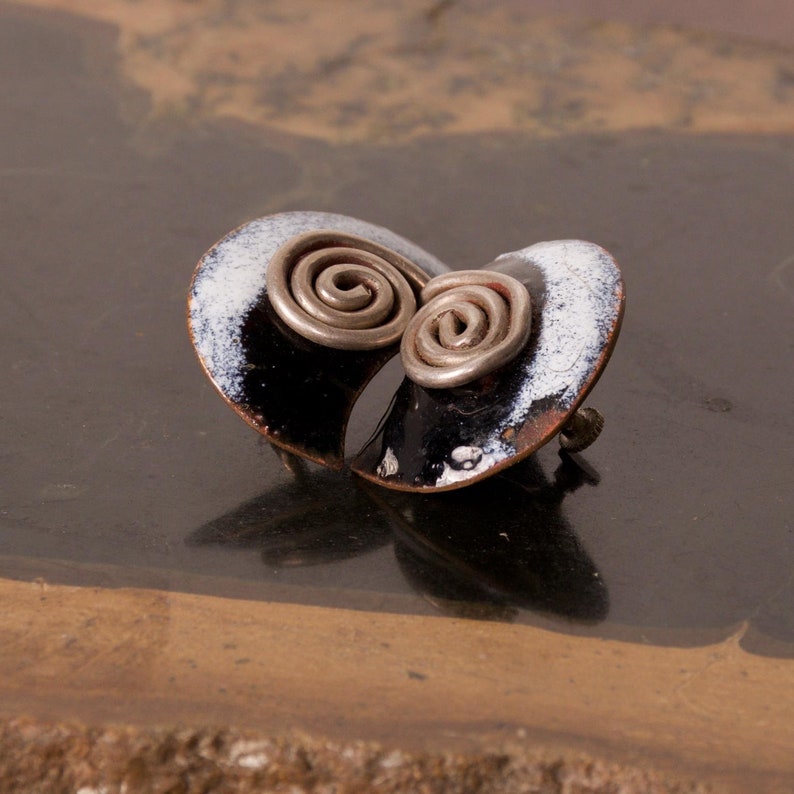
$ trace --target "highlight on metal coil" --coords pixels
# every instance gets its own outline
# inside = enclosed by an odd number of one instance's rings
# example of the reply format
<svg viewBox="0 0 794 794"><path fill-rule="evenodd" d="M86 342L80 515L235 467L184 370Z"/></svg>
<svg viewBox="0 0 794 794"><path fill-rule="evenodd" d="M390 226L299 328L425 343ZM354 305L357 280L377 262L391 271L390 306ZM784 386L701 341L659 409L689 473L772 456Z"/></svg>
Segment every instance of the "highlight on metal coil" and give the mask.
<svg viewBox="0 0 794 794"><path fill-rule="evenodd" d="M419 385L429 388L450 388L470 383L492 372L512 360L528 342L531 328L531 309L529 292L518 280L502 273L484 270L447 273L432 279L421 293L422 306L408 325L401 344L402 363L408 377Z"/></svg>
<svg viewBox="0 0 794 794"><path fill-rule="evenodd" d="M323 346L346 350L365 350L385 347L398 342L416 309L416 297L430 277L414 263L386 247L355 235L319 229L295 236L278 250L269 264L266 278L268 296L279 317L296 333Z"/></svg>

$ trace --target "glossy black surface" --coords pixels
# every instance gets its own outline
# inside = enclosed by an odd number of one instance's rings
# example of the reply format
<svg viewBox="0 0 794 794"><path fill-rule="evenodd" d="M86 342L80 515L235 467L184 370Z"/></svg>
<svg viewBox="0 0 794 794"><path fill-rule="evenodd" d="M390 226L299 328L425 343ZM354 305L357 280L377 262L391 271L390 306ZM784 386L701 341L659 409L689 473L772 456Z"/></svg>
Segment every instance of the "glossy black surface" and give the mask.
<svg viewBox="0 0 794 794"><path fill-rule="evenodd" d="M480 450L494 430L513 409L513 397L523 384L518 370L524 362L524 353L518 359L500 370L469 385L448 389L426 389L405 378L396 393L390 409L377 433L354 462L355 468L374 477L388 449L399 462L401 468L387 481L401 485L432 488L444 471L445 464L457 466L451 454L454 449L467 446ZM472 467L480 462L482 452L462 465ZM550 398L547 406L537 405L539 413L544 407L551 410L554 401Z"/></svg>
<svg viewBox="0 0 794 794"><path fill-rule="evenodd" d="M248 501L229 513L212 520L191 534L186 543L197 546L216 545L228 548L255 549L261 553L263 564L279 568L318 565L356 557L389 544L392 537L388 519L362 488L359 480L317 468L310 469L298 458L287 460L294 476L279 487Z"/></svg>
<svg viewBox="0 0 794 794"><path fill-rule="evenodd" d="M552 257L542 253L502 256L485 268L511 276L522 283L531 297L530 337L509 363L457 388L425 388L405 378L375 436L352 464L355 472L378 484L405 490L466 487L512 465L554 438L589 393L606 365L617 340L625 304L625 292L616 263L607 253L583 243L577 253L570 253L579 243L554 242L544 248L554 250ZM592 326L579 315L590 310ZM546 283L551 272L552 284Z"/></svg>
<svg viewBox="0 0 794 794"><path fill-rule="evenodd" d="M392 543L400 570L413 589L444 613L475 618L516 619L519 607L581 623L598 623L608 615L608 595L599 573L562 514L562 502L566 494L585 484L597 485L597 476L564 454L552 478L546 477L535 458L517 465L515 469L459 492L431 496L385 491L363 481L318 470L309 471L299 460L290 461L295 479L206 524L189 537L189 545L217 545L232 549L257 549L266 565L280 569L329 563L362 555Z"/></svg>
<svg viewBox="0 0 794 794"><path fill-rule="evenodd" d="M263 547L196 542L198 531L255 499L292 499L298 528L307 497L271 450L223 404L198 368L185 328L184 303L192 268L210 244L243 221L277 210L313 207L370 219L403 234L456 267L474 267L535 240L575 237L597 241L616 255L632 292L616 354L590 400L607 415L605 433L581 458L600 475L599 485L569 492L559 510L532 506L528 546L537 541L543 515L551 524L541 555L552 569L570 559L576 615L592 609L587 622L560 617L559 588L518 601L492 584L469 583L468 603L483 603L483 588L516 620L564 631L675 645L706 644L735 634L750 651L783 656L794 654L794 509L791 399L794 328L794 239L792 235L794 144L790 138L644 135L573 137L542 141L503 135L450 138L389 147L335 147L299 141L261 140L237 128L183 126L177 121L148 137L119 118L117 87L85 66L79 29L4 9L2 156L0 302L0 575L116 586L131 584L377 610L438 613L408 582L385 535L383 513L351 511L347 471L318 480L315 494L336 533L333 542L319 539L320 511L304 525L316 544L331 543L339 552L323 564L283 566L295 536L277 533L263 565ZM352 415L350 449L358 448L372 432L400 377L387 367ZM439 590L460 592L460 566L435 557L428 564ZM449 543L458 526L434 506L431 536ZM535 461L551 483L560 458L546 446ZM494 529L514 520L496 503L491 512ZM599 589L582 587L587 570L599 572ZM411 581L429 579L414 566ZM362 546L348 540L361 531Z"/></svg>
<svg viewBox="0 0 794 794"><path fill-rule="evenodd" d="M245 352L246 369L239 406L247 417L258 426L267 428L268 435L287 448L299 450L314 460L322 461L333 468L341 468L344 458L343 446L348 417L359 394L384 363L398 352L398 346L372 351L343 351L324 347L303 339L288 329L277 318L272 307L265 299L250 310L244 321L240 342Z"/></svg>
<svg viewBox="0 0 794 794"><path fill-rule="evenodd" d="M597 478L565 455L551 478L547 478L534 457L470 490L437 495L373 494L390 517L395 531L395 553L406 579L444 613L468 617L489 617L494 613L502 619L521 608L575 622L598 624L608 616L609 600L607 590L595 566L565 518L562 502L566 494L585 484L597 485Z"/></svg>

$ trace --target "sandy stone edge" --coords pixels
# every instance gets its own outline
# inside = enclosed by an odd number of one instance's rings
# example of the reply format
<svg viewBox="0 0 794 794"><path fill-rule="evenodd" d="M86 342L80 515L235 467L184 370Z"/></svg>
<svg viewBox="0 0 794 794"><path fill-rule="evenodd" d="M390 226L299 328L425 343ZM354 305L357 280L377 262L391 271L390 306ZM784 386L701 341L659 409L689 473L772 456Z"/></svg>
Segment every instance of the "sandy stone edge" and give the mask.
<svg viewBox="0 0 794 794"><path fill-rule="evenodd" d="M231 728L198 727L145 729L127 726L87 726L76 723L46 723L24 717L0 722L0 789L4 792L52 792L56 794L135 794L141 792L184 794L195 792L346 792L462 792L480 794L526 792L576 794L652 794L709 792L716 790L704 783L675 781L655 771L609 763L583 755L535 750L511 750L473 754L408 752L365 742L335 742L298 734L278 738Z"/></svg>

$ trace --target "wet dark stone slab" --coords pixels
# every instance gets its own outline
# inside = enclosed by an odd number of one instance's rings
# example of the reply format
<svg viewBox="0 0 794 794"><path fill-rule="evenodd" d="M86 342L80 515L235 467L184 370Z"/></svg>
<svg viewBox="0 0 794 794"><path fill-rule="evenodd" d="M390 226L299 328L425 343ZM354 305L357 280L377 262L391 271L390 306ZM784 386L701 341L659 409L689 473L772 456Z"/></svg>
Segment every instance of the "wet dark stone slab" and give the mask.
<svg viewBox="0 0 794 794"><path fill-rule="evenodd" d="M119 115L117 85L84 67L77 32L38 16L3 10L2 93L0 343L0 550L3 576L28 575L38 559L74 562L75 578L91 584L94 570L125 571L124 583L168 585L190 574L209 591L228 595L240 581L255 583L261 597L379 609L467 614L537 623L556 630L683 646L722 639L750 622L743 644L751 651L781 655L794 653L791 415L794 264L791 230L794 139L780 137L632 135L564 137L543 141L508 135L431 139L400 146L337 146L249 134L244 128L175 124L161 150L145 149ZM197 365L185 327L185 297L196 260L216 239L248 218L288 209L321 209L365 218L410 238L456 268L473 267L536 241L574 237L595 241L612 252L622 267L630 298L619 345L591 400L608 417L603 437L577 461L564 462L549 448L503 480L434 502L373 492L345 472L334 474L310 468L295 477L218 398ZM352 416L350 450L366 442L401 377L398 369L386 367Z"/></svg>

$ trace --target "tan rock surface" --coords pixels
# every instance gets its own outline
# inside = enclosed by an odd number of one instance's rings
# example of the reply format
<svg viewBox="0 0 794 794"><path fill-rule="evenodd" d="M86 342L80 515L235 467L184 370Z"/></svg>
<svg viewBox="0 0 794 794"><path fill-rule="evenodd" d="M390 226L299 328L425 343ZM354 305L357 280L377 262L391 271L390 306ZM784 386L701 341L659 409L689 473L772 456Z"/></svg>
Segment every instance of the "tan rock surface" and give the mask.
<svg viewBox="0 0 794 794"><path fill-rule="evenodd" d="M566 752L590 752L631 765L639 763L668 768L673 757L677 776L741 782L751 775L772 787L791 773L791 749L794 745L794 672L789 661L755 657L740 649L735 638L716 646L689 649L665 648L562 635L526 626L267 603L144 590L83 588L0 580L4 609L0 625L0 717L74 718L93 725L120 721L135 725L234 725L276 736L296 730L346 741L363 738L420 750L481 750L524 738L526 747L566 746Z"/></svg>
<svg viewBox="0 0 794 794"><path fill-rule="evenodd" d="M605 132L662 127L685 132L794 132L794 52L783 47L663 26L651 27L570 17L559 18L530 15L521 4L481 2L446 3L340 0L331 4L305 0L275 3L161 0L23 0L26 4L63 10L117 25L119 68L123 77L148 98L148 120L231 118L261 128L333 141L399 141L426 134L477 133L500 130L523 131L536 136L585 131Z"/></svg>

